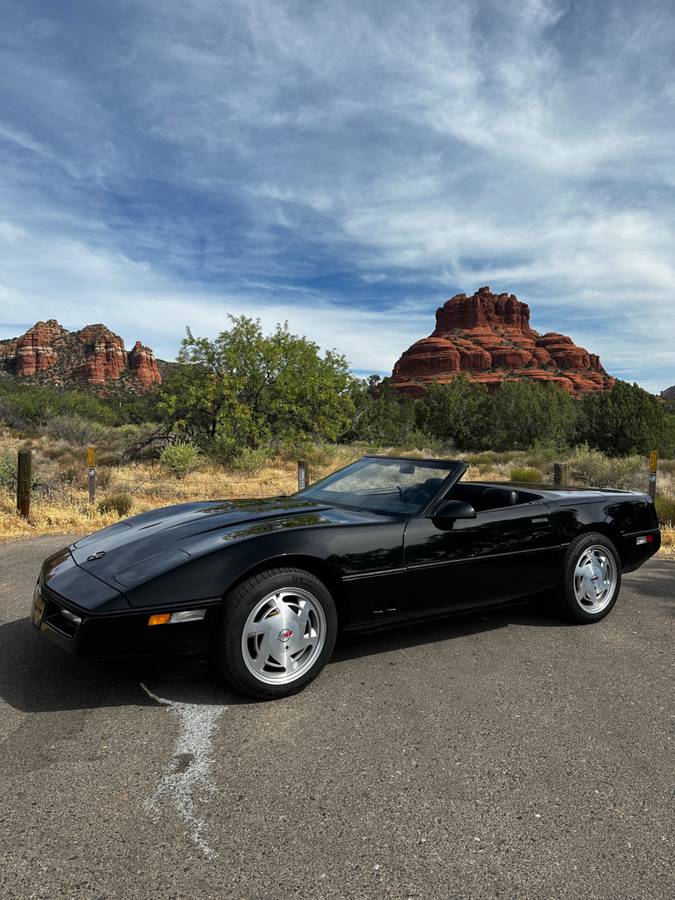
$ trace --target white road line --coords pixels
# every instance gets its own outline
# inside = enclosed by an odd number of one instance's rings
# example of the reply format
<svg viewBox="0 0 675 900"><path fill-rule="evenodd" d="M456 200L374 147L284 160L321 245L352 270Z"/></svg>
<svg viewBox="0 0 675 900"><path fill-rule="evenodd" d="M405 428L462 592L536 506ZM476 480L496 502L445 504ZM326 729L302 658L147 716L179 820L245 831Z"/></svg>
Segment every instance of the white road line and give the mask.
<svg viewBox="0 0 675 900"><path fill-rule="evenodd" d="M227 707L216 705L194 704L168 700L156 695L141 682L140 686L148 696L171 711L178 719L179 727L173 750L171 770L162 775L152 796L144 801L144 807L156 823L161 818L163 804L167 801L173 804L178 815L187 827L190 838L208 859L214 859L218 854L207 843L204 837L205 822L197 815L195 804L198 791L200 801L215 795L215 788L210 777L211 750L212 738L217 720Z"/></svg>

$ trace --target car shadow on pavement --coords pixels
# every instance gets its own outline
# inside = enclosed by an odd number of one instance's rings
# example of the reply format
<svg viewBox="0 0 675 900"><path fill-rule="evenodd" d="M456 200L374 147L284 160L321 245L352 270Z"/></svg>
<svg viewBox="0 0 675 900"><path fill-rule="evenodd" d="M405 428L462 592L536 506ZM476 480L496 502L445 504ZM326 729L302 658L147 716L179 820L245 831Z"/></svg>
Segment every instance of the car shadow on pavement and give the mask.
<svg viewBox="0 0 675 900"><path fill-rule="evenodd" d="M30 713L122 706L153 706L162 701L176 703L211 705L246 705L254 702L238 694L217 679L209 677L204 662L173 660L97 660L72 656L47 642L32 628L29 617L0 625L0 699L19 711ZM347 660L439 641L445 641L514 624L544 627L562 624L546 612L528 604L494 610L487 610L365 634L340 636L331 663L336 664ZM146 685L153 697L141 685Z"/></svg>
<svg viewBox="0 0 675 900"><path fill-rule="evenodd" d="M21 619L0 625L0 699L19 711L30 713L84 709L111 706L154 706L159 702L143 690L142 684L147 685L150 691L165 701L190 704L233 705L251 702L207 675L205 663L199 661L165 660L97 660L73 656L51 645L35 631L28 618Z"/></svg>

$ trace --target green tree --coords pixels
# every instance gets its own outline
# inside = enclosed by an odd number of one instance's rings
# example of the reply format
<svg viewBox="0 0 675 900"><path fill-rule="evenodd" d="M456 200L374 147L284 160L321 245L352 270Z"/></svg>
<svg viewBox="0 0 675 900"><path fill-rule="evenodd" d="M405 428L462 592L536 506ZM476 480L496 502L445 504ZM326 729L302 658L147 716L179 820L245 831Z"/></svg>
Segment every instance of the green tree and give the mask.
<svg viewBox="0 0 675 900"><path fill-rule="evenodd" d="M259 321L242 317L230 317L232 326L213 340L193 336L188 329L179 354L177 367L162 386L160 407L178 430L190 436L197 445L232 458L244 449L252 449L282 440L306 437L334 440L347 427L353 412L350 390L351 378L345 357L330 351L321 356L317 344L289 332L287 325L278 325L272 335L264 336Z"/></svg>
<svg viewBox="0 0 675 900"><path fill-rule="evenodd" d="M489 399L486 389L483 385L472 382L464 375L460 375L447 384L431 384L419 404L417 414L419 428L434 437L453 444L460 449L475 449L484 443L487 430Z"/></svg>
<svg viewBox="0 0 675 900"><path fill-rule="evenodd" d="M665 430L663 445L660 450L661 454L665 457L671 459L675 457L675 415L671 414L666 415Z"/></svg>
<svg viewBox="0 0 675 900"><path fill-rule="evenodd" d="M115 414L105 400L88 391L67 389L46 385L22 384L14 378L0 379L0 423L18 429L36 429L44 426L56 416L74 416L104 424L115 424Z"/></svg>
<svg viewBox="0 0 675 900"><path fill-rule="evenodd" d="M344 441L358 440L383 446L405 444L410 441L416 428L415 401L396 394L386 385L382 386L377 376L370 376L367 382L355 380L352 387L352 396L355 412L351 423L342 436Z"/></svg>
<svg viewBox="0 0 675 900"><path fill-rule="evenodd" d="M581 402L582 412L581 436L589 445L613 456L622 456L636 453L645 454L654 449L664 454L669 452L672 439L667 415L661 402L655 397L635 384L617 381L611 391L586 395Z"/></svg>
<svg viewBox="0 0 675 900"><path fill-rule="evenodd" d="M484 446L497 450L510 450L529 449L536 443L547 443L562 447L568 446L575 441L579 411L577 401L559 387L523 379L505 382L490 398L487 410L487 426L484 436Z"/></svg>

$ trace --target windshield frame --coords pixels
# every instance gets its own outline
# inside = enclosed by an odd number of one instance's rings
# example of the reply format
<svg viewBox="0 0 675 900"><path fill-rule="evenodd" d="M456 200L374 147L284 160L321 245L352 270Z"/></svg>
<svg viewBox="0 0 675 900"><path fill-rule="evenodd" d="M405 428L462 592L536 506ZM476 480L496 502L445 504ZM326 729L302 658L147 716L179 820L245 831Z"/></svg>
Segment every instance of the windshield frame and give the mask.
<svg viewBox="0 0 675 900"><path fill-rule="evenodd" d="M367 454L351 463L327 475L299 491L295 492L292 496L332 506L405 519L427 517L447 493L461 478L469 466L463 460L455 460L415 457ZM421 507L415 512L386 510L330 499L324 499L310 495L309 492L314 490L325 482L330 481L358 464L369 460L378 461L409 463L428 466L438 469L439 473L446 473L443 481L434 495Z"/></svg>

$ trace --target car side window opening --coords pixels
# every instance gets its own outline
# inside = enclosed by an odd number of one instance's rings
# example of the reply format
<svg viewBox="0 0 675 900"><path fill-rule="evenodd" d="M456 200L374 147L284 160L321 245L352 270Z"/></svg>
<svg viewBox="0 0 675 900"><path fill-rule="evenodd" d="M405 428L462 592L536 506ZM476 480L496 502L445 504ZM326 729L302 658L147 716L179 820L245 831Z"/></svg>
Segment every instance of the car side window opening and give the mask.
<svg viewBox="0 0 675 900"><path fill-rule="evenodd" d="M473 506L477 513L491 510L511 507L533 502L542 499L541 495L528 491L519 490L508 485L496 484L483 484L467 482L455 485L448 495L448 499L455 499L464 501Z"/></svg>
<svg viewBox="0 0 675 900"><path fill-rule="evenodd" d="M412 515L417 515L439 492L449 476L458 474L462 469L462 464L457 462L367 457L310 486L295 496L341 505L367 509L377 512Z"/></svg>

